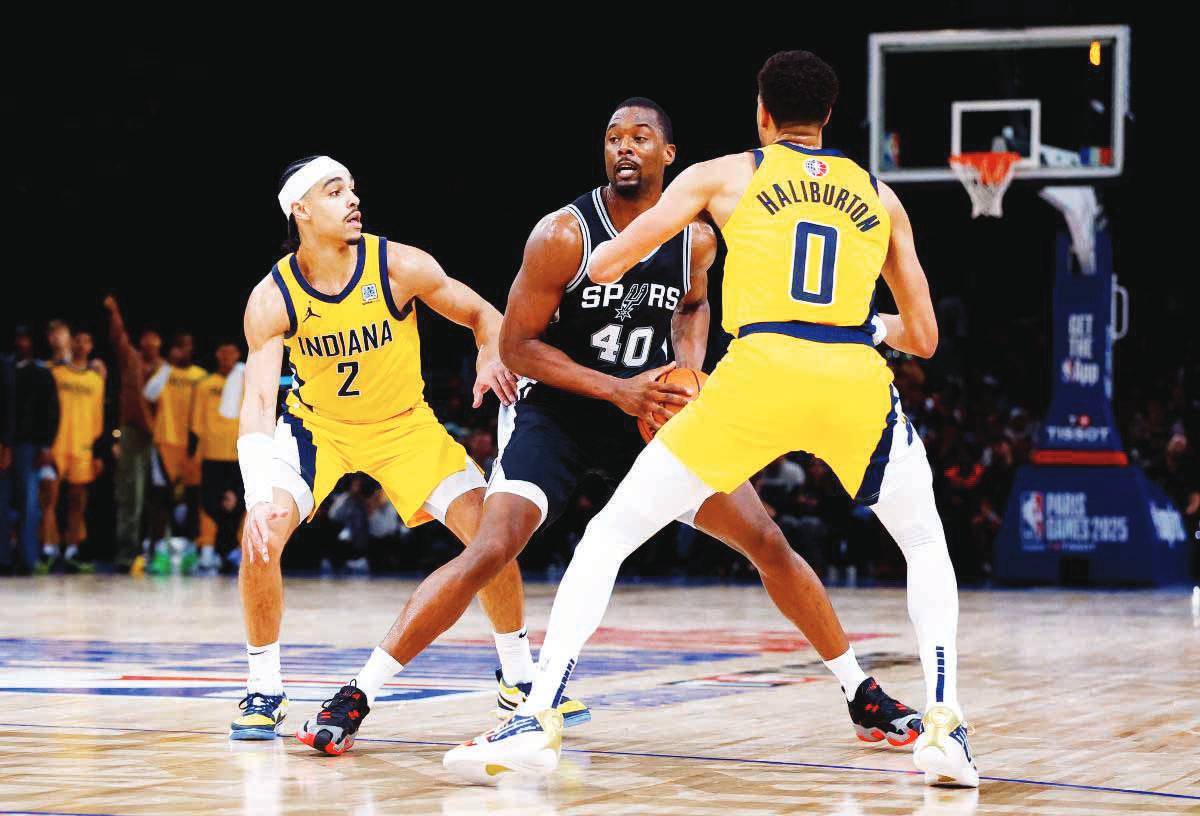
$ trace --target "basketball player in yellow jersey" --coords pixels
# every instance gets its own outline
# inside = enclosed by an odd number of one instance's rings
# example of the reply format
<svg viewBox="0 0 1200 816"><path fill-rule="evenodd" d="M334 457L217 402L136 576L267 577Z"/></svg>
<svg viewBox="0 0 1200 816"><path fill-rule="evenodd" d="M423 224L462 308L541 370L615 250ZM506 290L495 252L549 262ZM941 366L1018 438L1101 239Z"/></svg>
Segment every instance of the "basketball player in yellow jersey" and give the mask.
<svg viewBox="0 0 1200 816"><path fill-rule="evenodd" d="M188 433L196 385L207 376L208 372L191 361L192 340L190 335L180 334L174 338L168 353L168 369L165 373L166 380L156 399L154 441L167 478L174 486L195 487L200 484L199 459L188 453Z"/></svg>
<svg viewBox="0 0 1200 816"><path fill-rule="evenodd" d="M93 341L90 333L81 331L71 335L69 341L70 361L55 364L50 370L56 384L60 409L59 427L51 452L58 478L43 481L45 503L43 507L43 541L45 552L52 564L57 562L64 537L66 548L62 554L65 563L70 569L80 545L87 537L85 518L89 489L100 471L100 462L93 457L94 447L103 430L104 378L88 364L93 348ZM67 521L65 536L60 534L56 511L61 486L65 481L67 494Z"/></svg>
<svg viewBox="0 0 1200 816"><path fill-rule="evenodd" d="M220 403L229 377L240 358L240 350L233 343L222 343L216 351L217 370L197 384L192 406L190 433L196 444L195 456L201 463L201 510L197 543L200 552L197 567L201 573L213 573L222 565L217 551L224 553L236 548L237 533L243 509L241 505L242 484L237 461L238 420L227 418L220 413Z"/></svg>
<svg viewBox="0 0 1200 816"><path fill-rule="evenodd" d="M437 518L465 544L475 536L482 510L485 483L480 469L439 423L423 398L416 302L473 331L479 350L475 405L492 389L506 405L515 399L515 378L500 364L496 345L502 316L470 288L448 276L428 253L363 232L359 202L349 170L323 155L293 164L285 174L277 200L299 235L299 250L281 259L252 292L244 315L248 351L238 447L247 509L240 576L250 669L242 716L232 723L232 738L271 739L286 707L279 667L279 633L282 610L281 552L293 530L313 513L345 473L361 471L378 481L405 523L411 527ZM297 736L317 750L337 755L352 746L358 723L374 702L366 688L379 688L372 678L382 671L390 678L401 666L378 648L354 682L343 687ZM523 593L518 566L512 562L478 596L494 627L501 662L531 662L527 638L523 638ZM277 381L286 347L296 383L276 424ZM330 711L354 714L346 728L329 722Z"/></svg>
<svg viewBox="0 0 1200 816"><path fill-rule="evenodd" d="M922 443L901 411L889 369L873 345L884 338L895 349L927 358L936 348L937 330L925 275L916 256L910 222L896 195L848 158L822 146L822 132L839 89L834 70L810 52L794 51L773 55L759 73L758 129L763 148L695 165L681 173L658 202L592 254L587 273L599 285L617 281L643 257L701 215L723 231L728 247L724 284L724 328L736 337L699 396L669 421L639 457L609 503L589 525L559 586L533 690L505 730L457 748L456 766L473 779L487 779L487 766L551 769L557 765L561 730L552 710L584 643L601 622L620 563L659 528L717 492L729 492L782 453L804 449L825 460L855 500L872 508L904 552L908 565L908 604L919 642L928 695L923 732L914 744L914 760L930 784L979 785L956 693L957 590ZM872 297L880 275L893 292L900 314L873 316Z"/></svg>

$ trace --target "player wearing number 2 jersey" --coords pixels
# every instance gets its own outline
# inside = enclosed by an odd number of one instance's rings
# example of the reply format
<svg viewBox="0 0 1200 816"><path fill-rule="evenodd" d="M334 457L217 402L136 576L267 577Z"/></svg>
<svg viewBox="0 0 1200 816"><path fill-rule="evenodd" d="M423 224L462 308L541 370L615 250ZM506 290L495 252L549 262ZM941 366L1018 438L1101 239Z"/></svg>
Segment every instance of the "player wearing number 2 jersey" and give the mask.
<svg viewBox="0 0 1200 816"><path fill-rule="evenodd" d="M515 399L515 380L498 360L499 313L465 285L448 277L432 257L417 249L363 233L358 200L349 170L324 155L295 163L286 171L277 200L299 238L297 251L282 258L251 293L244 322L249 349L237 451L245 485L247 514L239 579L247 631L249 674L241 715L230 726L234 739L271 739L286 711L278 644L282 608L281 553L293 530L313 513L345 473L360 471L376 479L409 527L437 518L466 544L475 536L482 510L484 481L481 471L439 423L423 399L416 301L474 332L479 349L475 405L492 389L505 404ZM494 627L502 664L532 665L527 642L523 640L523 597L519 571L512 563L478 594ZM306 743L337 754L353 741L353 733L324 728L303 732ZM275 420L278 379L286 347L295 381L282 416ZM364 713L375 697L352 682L333 698ZM325 608L337 607L336 597L317 600Z"/></svg>
<svg viewBox="0 0 1200 816"><path fill-rule="evenodd" d="M839 89L834 70L810 52L796 51L773 55L759 72L758 128L762 149L697 164L684 171L655 204L592 254L585 279L600 286L619 282L644 257L698 217L706 216L722 230L728 245L724 285L724 327L736 337L699 396L676 415L641 454L607 506L592 520L558 589L534 687L505 730L451 751L445 761L470 778L482 778L488 767L554 768L562 738L552 710L583 646L602 620L621 561L670 520L736 487L785 451L806 450L826 460L850 495L873 510L901 548L908 562L909 610L916 630L928 694L923 732L914 743L914 761L931 784L979 785L956 690L957 587L921 441L902 413L889 369L873 346L881 334L898 350L929 357L936 347L937 331L926 278L916 255L910 222L896 195L848 158L823 146L823 132ZM895 297L900 314L874 316L871 299L881 276Z"/></svg>

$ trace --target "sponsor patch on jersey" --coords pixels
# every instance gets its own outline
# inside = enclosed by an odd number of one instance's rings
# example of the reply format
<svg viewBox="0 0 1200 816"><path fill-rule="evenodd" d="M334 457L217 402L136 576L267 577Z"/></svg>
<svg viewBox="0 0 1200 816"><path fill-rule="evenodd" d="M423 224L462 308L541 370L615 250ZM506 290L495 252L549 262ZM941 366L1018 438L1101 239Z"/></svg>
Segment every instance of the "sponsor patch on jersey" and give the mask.
<svg viewBox="0 0 1200 816"><path fill-rule="evenodd" d="M806 173L810 176L816 178L822 177L828 173L828 164L820 159L814 158L810 158L805 161L803 166Z"/></svg>
<svg viewBox="0 0 1200 816"><path fill-rule="evenodd" d="M374 302L378 299L378 292L377 285L373 283L363 285L362 290L362 302L364 305Z"/></svg>

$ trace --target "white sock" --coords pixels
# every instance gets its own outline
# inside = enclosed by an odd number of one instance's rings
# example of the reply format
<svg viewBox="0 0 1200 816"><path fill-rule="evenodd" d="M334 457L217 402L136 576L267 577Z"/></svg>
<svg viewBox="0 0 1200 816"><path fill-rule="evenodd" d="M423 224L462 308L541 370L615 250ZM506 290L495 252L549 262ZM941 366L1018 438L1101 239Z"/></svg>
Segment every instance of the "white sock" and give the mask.
<svg viewBox="0 0 1200 816"><path fill-rule="evenodd" d="M910 457L899 463L895 474L889 472L885 478L895 478L897 487L883 496L872 509L901 549L907 561L907 592L908 610L916 632L927 692L926 707L938 704L948 705L962 718L957 693L957 656L956 643L958 604L956 576L948 552L943 526L937 512L931 483L932 477L922 448L920 456Z"/></svg>
<svg viewBox="0 0 1200 816"><path fill-rule="evenodd" d="M58 544L43 544L43 555L50 560L56 559L60 552L60 548Z"/></svg>
<svg viewBox="0 0 1200 816"><path fill-rule="evenodd" d="M403 669L402 665L383 649L375 647L370 657L355 679L355 685L366 694L369 707L374 705L376 697L382 689L383 685Z"/></svg>
<svg viewBox="0 0 1200 816"><path fill-rule="evenodd" d="M66 546L64 553L64 558L69 561L74 559L78 553L78 546L71 544Z"/></svg>
<svg viewBox="0 0 1200 816"><path fill-rule="evenodd" d="M607 505L590 522L559 585L551 613L549 626L532 692L518 710L520 714L529 715L555 706L561 697L580 650L599 625L606 610L621 563L647 539L672 520L689 510L700 506L714 491L702 482L660 442L653 442L643 450Z"/></svg>
<svg viewBox="0 0 1200 816"><path fill-rule="evenodd" d="M283 688L280 664L280 643L276 642L258 647L248 643L246 647L249 670L247 682L247 692L269 695L278 695L283 693Z"/></svg>
<svg viewBox="0 0 1200 816"><path fill-rule="evenodd" d="M535 670L526 629L524 627L517 631L509 633L494 633L493 635L501 665L503 679L509 686L530 682L534 679Z"/></svg>
<svg viewBox="0 0 1200 816"><path fill-rule="evenodd" d="M859 665L854 652L853 647L849 647L845 653L833 659L823 661L824 665L834 674L840 684L848 702L852 702L857 689L867 677Z"/></svg>

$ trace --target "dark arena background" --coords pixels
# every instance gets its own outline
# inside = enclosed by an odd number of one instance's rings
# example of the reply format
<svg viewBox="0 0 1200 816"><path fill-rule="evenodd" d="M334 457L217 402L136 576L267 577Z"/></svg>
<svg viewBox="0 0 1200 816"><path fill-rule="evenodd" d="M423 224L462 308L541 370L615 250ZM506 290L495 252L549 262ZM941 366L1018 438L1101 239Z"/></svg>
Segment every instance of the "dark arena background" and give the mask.
<svg viewBox="0 0 1200 816"><path fill-rule="evenodd" d="M1200 546L1200 373L1190 232L1189 74L1170 55L1182 46L1155 12L1126 4L939 2L834 15L783 6L733 10L739 27L708 11L668 34L642 29L620 9L561 10L562 19L594 19L586 41L567 32L448 40L422 29L358 23L358 36L313 30L272 45L85 39L47 51L19 43L4 55L9 209L0 323L0 594L0 733L12 751L0 772L0 813L928 813L1181 813L1200 808ZM1031 28L1128 26L1129 76L1120 173L1058 180L1016 175L998 218L976 218L958 181L889 181L907 208L941 330L938 352L926 361L883 347L906 413L925 443L960 594L960 691L982 780L978 789L926 788L908 751L854 741L835 681L810 643L772 606L748 560L713 539L672 523L626 561L604 624L585 649L570 688L593 709L593 722L566 733L560 770L545 780L508 779L496 789L462 785L441 767L445 749L493 726L495 651L479 604L387 684L351 756L319 757L291 735L368 657L419 581L461 550L440 524L405 528L375 481L350 474L284 552L283 669L293 713L272 742L227 740L246 682L236 526L220 529L215 561L200 552L185 490L150 486L139 559L123 560L115 533L119 484L121 371L104 299L114 297L129 331L194 338L192 362L212 372L222 343L247 351L241 322L248 294L282 255L286 228L275 198L284 166L306 155L331 154L353 172L366 231L424 249L502 312L529 233L541 217L606 182L601 140L612 109L629 96L651 97L671 115L678 153L667 182L692 163L755 147L755 73L778 50L809 48L835 67L842 87L823 141L866 167L871 162L870 34ZM870 511L854 505L824 462L798 451L751 480L790 544L820 576L864 668L903 700L924 704L921 667L905 601L906 559ZM94 482L50 496L44 468L19 479L20 422L46 419L19 388L19 334L32 339L34 359L49 360L54 321L92 337L105 375ZM471 334L418 305L426 400L485 472L497 457L497 400L471 408L475 350ZM520 556L532 642L542 642L557 582L610 487L589 478L559 520L539 532ZM898 167L923 128L945 140L947 100L972 98L972 77L931 68L888 85L884 131L901 130ZM1100 269L1129 294L1085 307L1064 214L1039 196L1046 184L1095 187ZM1101 104L1036 63L1011 68L1013 87L1036 87L1050 145L1056 108ZM1078 312L1098 320L1095 364L1112 387L1079 396ZM723 241L708 282L713 312L705 370L711 372L731 339L720 330ZM62 529L22 532L32 505ZM882 284L876 306L895 311Z"/></svg>

